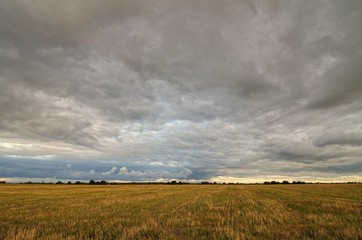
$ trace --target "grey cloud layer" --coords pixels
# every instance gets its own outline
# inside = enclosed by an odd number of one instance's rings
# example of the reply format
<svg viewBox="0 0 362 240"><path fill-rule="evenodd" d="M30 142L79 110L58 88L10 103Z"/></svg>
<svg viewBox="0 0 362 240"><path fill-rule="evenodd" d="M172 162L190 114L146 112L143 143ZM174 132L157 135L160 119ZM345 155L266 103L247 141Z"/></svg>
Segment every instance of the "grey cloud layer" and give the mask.
<svg viewBox="0 0 362 240"><path fill-rule="evenodd" d="M362 109L362 36L360 29L362 22L362 2L350 0L344 1L190 1L71 1L4 1L0 4L0 152L9 162L21 161L8 155L24 157L30 162L36 158L64 159L64 167L68 160L105 162L114 161L120 163L115 166L106 165L107 169L90 169L97 173L110 172L110 176L121 179L132 175L132 179L171 178L207 179L219 176L232 177L249 177L296 174L304 175L307 170L315 175L328 173L328 166L340 175L357 174L349 167L361 163ZM155 161L165 165L176 164L179 170L153 169ZM111 167L126 168L125 174L111 175ZM12 176L19 177L26 175L17 170ZM129 163L138 163L131 171ZM72 165L66 171L76 171ZM35 177L43 176L40 171Z"/></svg>

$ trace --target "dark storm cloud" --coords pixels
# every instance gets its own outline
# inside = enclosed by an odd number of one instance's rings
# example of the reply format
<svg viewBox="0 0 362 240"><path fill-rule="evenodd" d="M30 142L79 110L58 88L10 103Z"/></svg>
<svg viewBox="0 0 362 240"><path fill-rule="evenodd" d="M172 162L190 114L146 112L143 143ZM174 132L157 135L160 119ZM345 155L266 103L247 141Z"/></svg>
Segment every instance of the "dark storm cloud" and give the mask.
<svg viewBox="0 0 362 240"><path fill-rule="evenodd" d="M2 176L52 177L76 179L98 178L135 180L170 179L201 179L256 178L263 176L297 174L302 178L308 171L328 177L329 167L333 168L334 177L360 174L349 166L360 163L358 157L362 153L361 140L362 74L360 66L362 62L361 2L352 0L342 1L206 1L202 0L170 1L163 0L141 1L15 1L5 0L0 3L0 150L2 157ZM38 161L43 161L48 168L43 169Z"/></svg>

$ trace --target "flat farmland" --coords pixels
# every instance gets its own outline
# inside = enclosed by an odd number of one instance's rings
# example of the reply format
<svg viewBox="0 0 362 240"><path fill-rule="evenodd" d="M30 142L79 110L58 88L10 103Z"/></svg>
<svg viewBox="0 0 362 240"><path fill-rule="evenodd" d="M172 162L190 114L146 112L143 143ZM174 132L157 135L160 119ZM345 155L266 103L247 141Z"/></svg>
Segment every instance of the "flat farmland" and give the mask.
<svg viewBox="0 0 362 240"><path fill-rule="evenodd" d="M362 184L280 185L111 185L101 186L95 185L19 185L5 184L0 186L0 239L149 239L343 239L362 239Z"/></svg>

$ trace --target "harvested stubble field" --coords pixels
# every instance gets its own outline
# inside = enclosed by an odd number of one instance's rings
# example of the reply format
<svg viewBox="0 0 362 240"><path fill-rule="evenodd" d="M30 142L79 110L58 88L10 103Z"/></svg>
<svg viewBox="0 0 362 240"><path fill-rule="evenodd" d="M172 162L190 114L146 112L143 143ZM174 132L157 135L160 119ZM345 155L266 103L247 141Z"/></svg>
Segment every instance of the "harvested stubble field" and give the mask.
<svg viewBox="0 0 362 240"><path fill-rule="evenodd" d="M114 185L100 186L78 185L0 185L0 239L151 239L344 239L362 239L362 184L349 185L342 185L175 185Z"/></svg>

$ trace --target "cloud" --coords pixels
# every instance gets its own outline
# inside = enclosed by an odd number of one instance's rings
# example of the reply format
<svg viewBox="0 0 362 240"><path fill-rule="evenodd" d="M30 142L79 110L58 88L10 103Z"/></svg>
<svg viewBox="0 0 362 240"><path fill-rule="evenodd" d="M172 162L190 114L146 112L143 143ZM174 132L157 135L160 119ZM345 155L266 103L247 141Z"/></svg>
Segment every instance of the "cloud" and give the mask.
<svg viewBox="0 0 362 240"><path fill-rule="evenodd" d="M333 176L330 169L341 175L357 174L350 166L355 165L362 151L360 135L362 112L361 84L362 36L360 29L362 3L358 1L316 0L282 2L242 1L197 0L171 1L154 0L143 2L124 0L62 2L29 2L20 0L0 2L0 156L10 161L0 168L0 173L9 177L57 177L106 179L147 180L176 177L181 179L246 178L255 179L259 176L283 176L289 173L307 177L306 171Z"/></svg>
<svg viewBox="0 0 362 240"><path fill-rule="evenodd" d="M128 173L128 169L125 167L121 167L119 171L119 174L122 175L126 175Z"/></svg>
<svg viewBox="0 0 362 240"><path fill-rule="evenodd" d="M358 146L362 146L362 132L328 132L320 135L314 142L314 144L318 147L324 147L330 145L343 145Z"/></svg>
<svg viewBox="0 0 362 240"><path fill-rule="evenodd" d="M356 56L347 56L349 57L344 56L335 63L333 69L327 72L324 79L323 79L325 87L320 89L320 91L315 98L314 96L308 106L308 107L313 109L326 108L331 108L340 105L344 105L361 99L360 93L362 92L362 87L360 83L360 79L362 75L362 71L358 64L362 61L361 53Z"/></svg>
<svg viewBox="0 0 362 240"><path fill-rule="evenodd" d="M114 174L117 170L117 167L112 167L109 171L101 173L103 174L101 175L110 175Z"/></svg>
<svg viewBox="0 0 362 240"><path fill-rule="evenodd" d="M133 177L145 179L187 179L191 174L192 176L192 172L190 169L183 167L180 168L175 171L175 170L171 171L163 170L147 170L143 171L135 170L128 171L127 167L122 167L120 170L119 175L129 177Z"/></svg>

